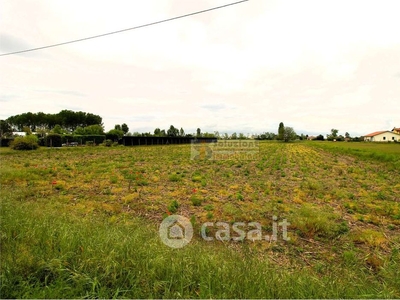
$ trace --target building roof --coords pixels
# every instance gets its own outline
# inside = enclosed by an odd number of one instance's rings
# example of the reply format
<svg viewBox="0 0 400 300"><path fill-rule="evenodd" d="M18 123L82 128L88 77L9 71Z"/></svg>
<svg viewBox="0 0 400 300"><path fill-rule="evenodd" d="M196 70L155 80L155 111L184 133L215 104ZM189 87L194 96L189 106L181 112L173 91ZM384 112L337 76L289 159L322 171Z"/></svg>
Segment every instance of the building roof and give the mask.
<svg viewBox="0 0 400 300"><path fill-rule="evenodd" d="M377 131L372 133L371 133L364 136L365 137L372 137L378 135L382 133L389 132L387 131Z"/></svg>
<svg viewBox="0 0 400 300"><path fill-rule="evenodd" d="M363 136L366 137L371 137L384 133L389 133L397 135L400 135L400 134L396 133L392 131L378 131L371 133Z"/></svg>
<svg viewBox="0 0 400 300"><path fill-rule="evenodd" d="M395 127L391 130L394 131L399 131L400 133L400 128L397 128Z"/></svg>

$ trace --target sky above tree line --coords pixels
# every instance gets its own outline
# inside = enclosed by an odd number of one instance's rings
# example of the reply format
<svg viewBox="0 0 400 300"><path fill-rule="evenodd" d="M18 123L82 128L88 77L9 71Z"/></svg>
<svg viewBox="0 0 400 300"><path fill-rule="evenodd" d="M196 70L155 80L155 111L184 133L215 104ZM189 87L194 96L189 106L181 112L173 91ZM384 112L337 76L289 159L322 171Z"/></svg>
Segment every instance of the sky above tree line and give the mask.
<svg viewBox="0 0 400 300"><path fill-rule="evenodd" d="M246 2L194 16L105 37L38 51L0 57L0 119L30 111L35 112L56 113L64 109L89 112L102 116L106 131L113 128L115 124L127 123L132 132L153 132L155 128L183 127L187 133L195 132L198 127L204 132L220 132L254 134L269 131L276 133L280 122L295 129L298 134L328 134L333 127L339 129L339 134L350 133L353 137L379 130L389 130L400 125L400 34L399 1L308 1L251 0ZM216 0L212 1L161 0L141 1L82 1L68 0L18 1L0 0L0 54L58 43L145 24L233 2Z"/></svg>

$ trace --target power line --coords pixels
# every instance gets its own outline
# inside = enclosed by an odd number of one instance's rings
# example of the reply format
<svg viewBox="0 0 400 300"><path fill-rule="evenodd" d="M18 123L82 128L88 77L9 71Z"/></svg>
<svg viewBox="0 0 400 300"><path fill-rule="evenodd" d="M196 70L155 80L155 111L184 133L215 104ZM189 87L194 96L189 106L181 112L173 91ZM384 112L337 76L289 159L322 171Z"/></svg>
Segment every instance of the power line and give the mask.
<svg viewBox="0 0 400 300"><path fill-rule="evenodd" d="M55 47L64 45L83 41L102 37L115 34L150 26L162 23L171 21L182 18L215 10L219 9L245 2L250 0L242 0L239 1L220 6L215 7L187 14L171 18L146 24L133 27L116 31L88 37L74 40L45 46L18 51L2 54L0 56L4 56L23 53L28 52L35 51L43 49Z"/></svg>

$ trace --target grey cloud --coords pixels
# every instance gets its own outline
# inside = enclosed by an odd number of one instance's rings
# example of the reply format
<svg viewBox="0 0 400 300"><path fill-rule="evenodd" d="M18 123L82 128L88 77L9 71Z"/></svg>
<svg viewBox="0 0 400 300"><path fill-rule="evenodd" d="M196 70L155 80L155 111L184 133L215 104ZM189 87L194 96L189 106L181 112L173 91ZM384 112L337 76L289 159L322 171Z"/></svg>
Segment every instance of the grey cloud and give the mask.
<svg viewBox="0 0 400 300"><path fill-rule="evenodd" d="M69 90L52 90L36 89L37 92L47 93L51 93L67 95L75 96L80 97L84 97L87 95L85 94L80 92Z"/></svg>
<svg viewBox="0 0 400 300"><path fill-rule="evenodd" d="M111 123L117 124L126 123L129 125L129 123L137 121L150 121L156 118L152 117L153 116L144 116L146 115L140 116L136 116L132 117L124 115L111 115L107 118L113 121Z"/></svg>
<svg viewBox="0 0 400 300"><path fill-rule="evenodd" d="M207 110L216 111L223 109L224 109L227 107L223 104L204 104L206 105L201 105L200 107Z"/></svg>
<svg viewBox="0 0 400 300"><path fill-rule="evenodd" d="M148 122L153 121L157 119L156 117L147 115L142 115L144 116L137 116L129 118L129 122L130 121L136 122L134 121Z"/></svg>
<svg viewBox="0 0 400 300"><path fill-rule="evenodd" d="M80 97L85 97L86 95L86 94L74 91L67 91L59 90L61 91L56 91L56 93L67 95L70 95Z"/></svg>
<svg viewBox="0 0 400 300"><path fill-rule="evenodd" d="M81 107L68 105L63 104L59 104L56 106L60 108L60 110L64 110L64 109L68 110L79 111L86 111L85 109Z"/></svg>
<svg viewBox="0 0 400 300"><path fill-rule="evenodd" d="M18 98L18 96L14 95L4 95L0 96L0 102L8 102L14 99Z"/></svg>

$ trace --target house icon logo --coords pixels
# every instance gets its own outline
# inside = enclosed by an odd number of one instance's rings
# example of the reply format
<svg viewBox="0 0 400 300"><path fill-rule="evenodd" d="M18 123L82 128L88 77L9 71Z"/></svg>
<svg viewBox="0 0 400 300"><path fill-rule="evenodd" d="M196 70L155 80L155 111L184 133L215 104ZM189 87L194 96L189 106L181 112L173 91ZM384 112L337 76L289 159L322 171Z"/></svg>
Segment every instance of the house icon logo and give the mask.
<svg viewBox="0 0 400 300"><path fill-rule="evenodd" d="M193 229L192 225L189 220L185 217L178 215L172 215L165 218L160 225L159 230L159 234L161 239L164 244L172 248L181 248L187 245L191 240L193 236Z"/></svg>
<svg viewBox="0 0 400 300"><path fill-rule="evenodd" d="M212 159L213 151L212 147L213 145L204 141L193 141L192 139L191 146L191 160L210 160Z"/></svg>

